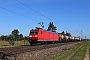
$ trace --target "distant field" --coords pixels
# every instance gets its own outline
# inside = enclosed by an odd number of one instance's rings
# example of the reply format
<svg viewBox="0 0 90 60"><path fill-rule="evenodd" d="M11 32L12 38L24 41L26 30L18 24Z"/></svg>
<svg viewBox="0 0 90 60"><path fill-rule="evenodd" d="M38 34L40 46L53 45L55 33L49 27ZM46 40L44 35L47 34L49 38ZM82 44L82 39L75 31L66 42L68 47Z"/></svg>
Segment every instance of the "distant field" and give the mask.
<svg viewBox="0 0 90 60"><path fill-rule="evenodd" d="M21 40L23 41L15 41L15 43L14 47L17 46L25 45L29 45L29 42L27 41ZM11 47L12 47L9 43L8 41L0 41L0 48Z"/></svg>

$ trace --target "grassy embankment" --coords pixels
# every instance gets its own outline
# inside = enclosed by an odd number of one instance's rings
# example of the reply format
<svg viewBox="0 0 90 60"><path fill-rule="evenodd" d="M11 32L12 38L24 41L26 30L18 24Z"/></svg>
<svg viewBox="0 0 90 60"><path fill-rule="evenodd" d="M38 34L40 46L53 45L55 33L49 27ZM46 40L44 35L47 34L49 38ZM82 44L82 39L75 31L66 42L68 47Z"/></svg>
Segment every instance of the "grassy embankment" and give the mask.
<svg viewBox="0 0 90 60"><path fill-rule="evenodd" d="M20 41L15 41L15 45L13 46L10 45L8 41L0 41L0 48L13 47L25 45L29 45L28 41L24 40Z"/></svg>
<svg viewBox="0 0 90 60"><path fill-rule="evenodd" d="M53 57L47 58L46 60L67 60L66 58L68 58L72 53L74 53L78 48L79 50L70 58L70 60L83 60L85 57L87 45L90 43L90 41L89 42L86 41L81 43L80 43L74 46L73 48L70 49L63 49L64 51L61 54L58 54L54 56ZM90 48L89 51L90 51ZM90 47L90 46L89 46ZM80 47L81 47L81 48ZM79 48L80 48L80 49Z"/></svg>
<svg viewBox="0 0 90 60"><path fill-rule="evenodd" d="M84 60L86 54L87 48L87 47L89 44L89 42L85 42L83 45L83 47L79 50L72 56L70 60Z"/></svg>

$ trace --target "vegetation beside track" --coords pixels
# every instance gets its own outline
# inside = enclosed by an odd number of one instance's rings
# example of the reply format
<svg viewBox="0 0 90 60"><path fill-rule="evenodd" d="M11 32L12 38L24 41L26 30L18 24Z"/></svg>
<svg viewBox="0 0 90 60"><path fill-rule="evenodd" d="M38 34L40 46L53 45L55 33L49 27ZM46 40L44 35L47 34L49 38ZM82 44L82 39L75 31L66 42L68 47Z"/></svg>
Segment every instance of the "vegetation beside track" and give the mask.
<svg viewBox="0 0 90 60"><path fill-rule="evenodd" d="M15 41L15 45L13 46L10 45L8 41L0 41L0 48L2 48L13 47L25 45L30 45L28 41L26 40L23 40L19 41Z"/></svg>
<svg viewBox="0 0 90 60"><path fill-rule="evenodd" d="M72 56L70 60L84 60L86 53L88 44L90 43L88 42L84 42L83 47L79 50Z"/></svg>
<svg viewBox="0 0 90 60"><path fill-rule="evenodd" d="M85 58L86 49L88 44L90 45L89 43L90 43L90 41L88 42L88 41L86 41L75 45L73 48L70 49L63 49L64 51L61 53L54 56L46 59L46 60L65 60L65 59L67 60L66 58L68 57L73 53L76 51L76 53L69 60L83 60ZM76 50L79 48L80 48L77 52ZM89 48L89 54L90 54L90 48ZM81 49L80 46L82 46ZM90 47L90 46L89 47Z"/></svg>

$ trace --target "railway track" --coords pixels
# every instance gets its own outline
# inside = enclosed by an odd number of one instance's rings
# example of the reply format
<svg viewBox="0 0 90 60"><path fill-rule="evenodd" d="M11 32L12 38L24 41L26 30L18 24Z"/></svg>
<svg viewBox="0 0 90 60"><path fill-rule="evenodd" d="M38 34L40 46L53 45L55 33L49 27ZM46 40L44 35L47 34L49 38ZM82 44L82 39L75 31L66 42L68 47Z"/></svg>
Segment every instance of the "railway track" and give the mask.
<svg viewBox="0 0 90 60"><path fill-rule="evenodd" d="M4 56L9 56L16 55L22 53L30 52L38 50L46 49L55 47L69 44L77 43L79 42L70 42L66 43L62 43L54 44L43 45L31 46L22 46L18 47L6 48L0 48L0 57L2 58Z"/></svg>

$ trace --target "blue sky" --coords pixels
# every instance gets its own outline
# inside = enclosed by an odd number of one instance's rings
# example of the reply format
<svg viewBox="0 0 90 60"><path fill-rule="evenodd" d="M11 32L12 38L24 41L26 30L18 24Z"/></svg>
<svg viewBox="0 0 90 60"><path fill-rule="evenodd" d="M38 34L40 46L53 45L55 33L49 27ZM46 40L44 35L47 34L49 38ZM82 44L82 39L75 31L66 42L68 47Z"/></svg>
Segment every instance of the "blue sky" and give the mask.
<svg viewBox="0 0 90 60"><path fill-rule="evenodd" d="M83 32L83 36L87 36L87 38L90 38L90 26L89 28L90 24L90 0L17 0L19 1L14 0L0 0L0 28L1 26L0 31L0 35L6 35L10 34L12 30L17 29L18 29L20 33L21 33L25 36L28 36L30 29L31 29L37 26L40 27L42 27L37 23L40 22L44 22L44 27L45 25L44 29L47 29L48 25L50 21L53 22L54 22L54 24L57 28L58 29L57 32L67 31L71 33L74 36L81 36L81 29ZM18 1L22 2L23 3L28 6L28 7L25 6L19 3ZM28 8L29 6L31 8ZM37 13L38 11L40 13ZM47 17L44 17L45 15ZM22 16L27 16L25 17ZM35 12L36 10L37 12ZM42 15L40 15L41 13ZM44 16L42 16L43 14ZM13 13L14 12L16 13ZM18 15L19 14L21 15ZM29 18L26 18L27 17Z"/></svg>

